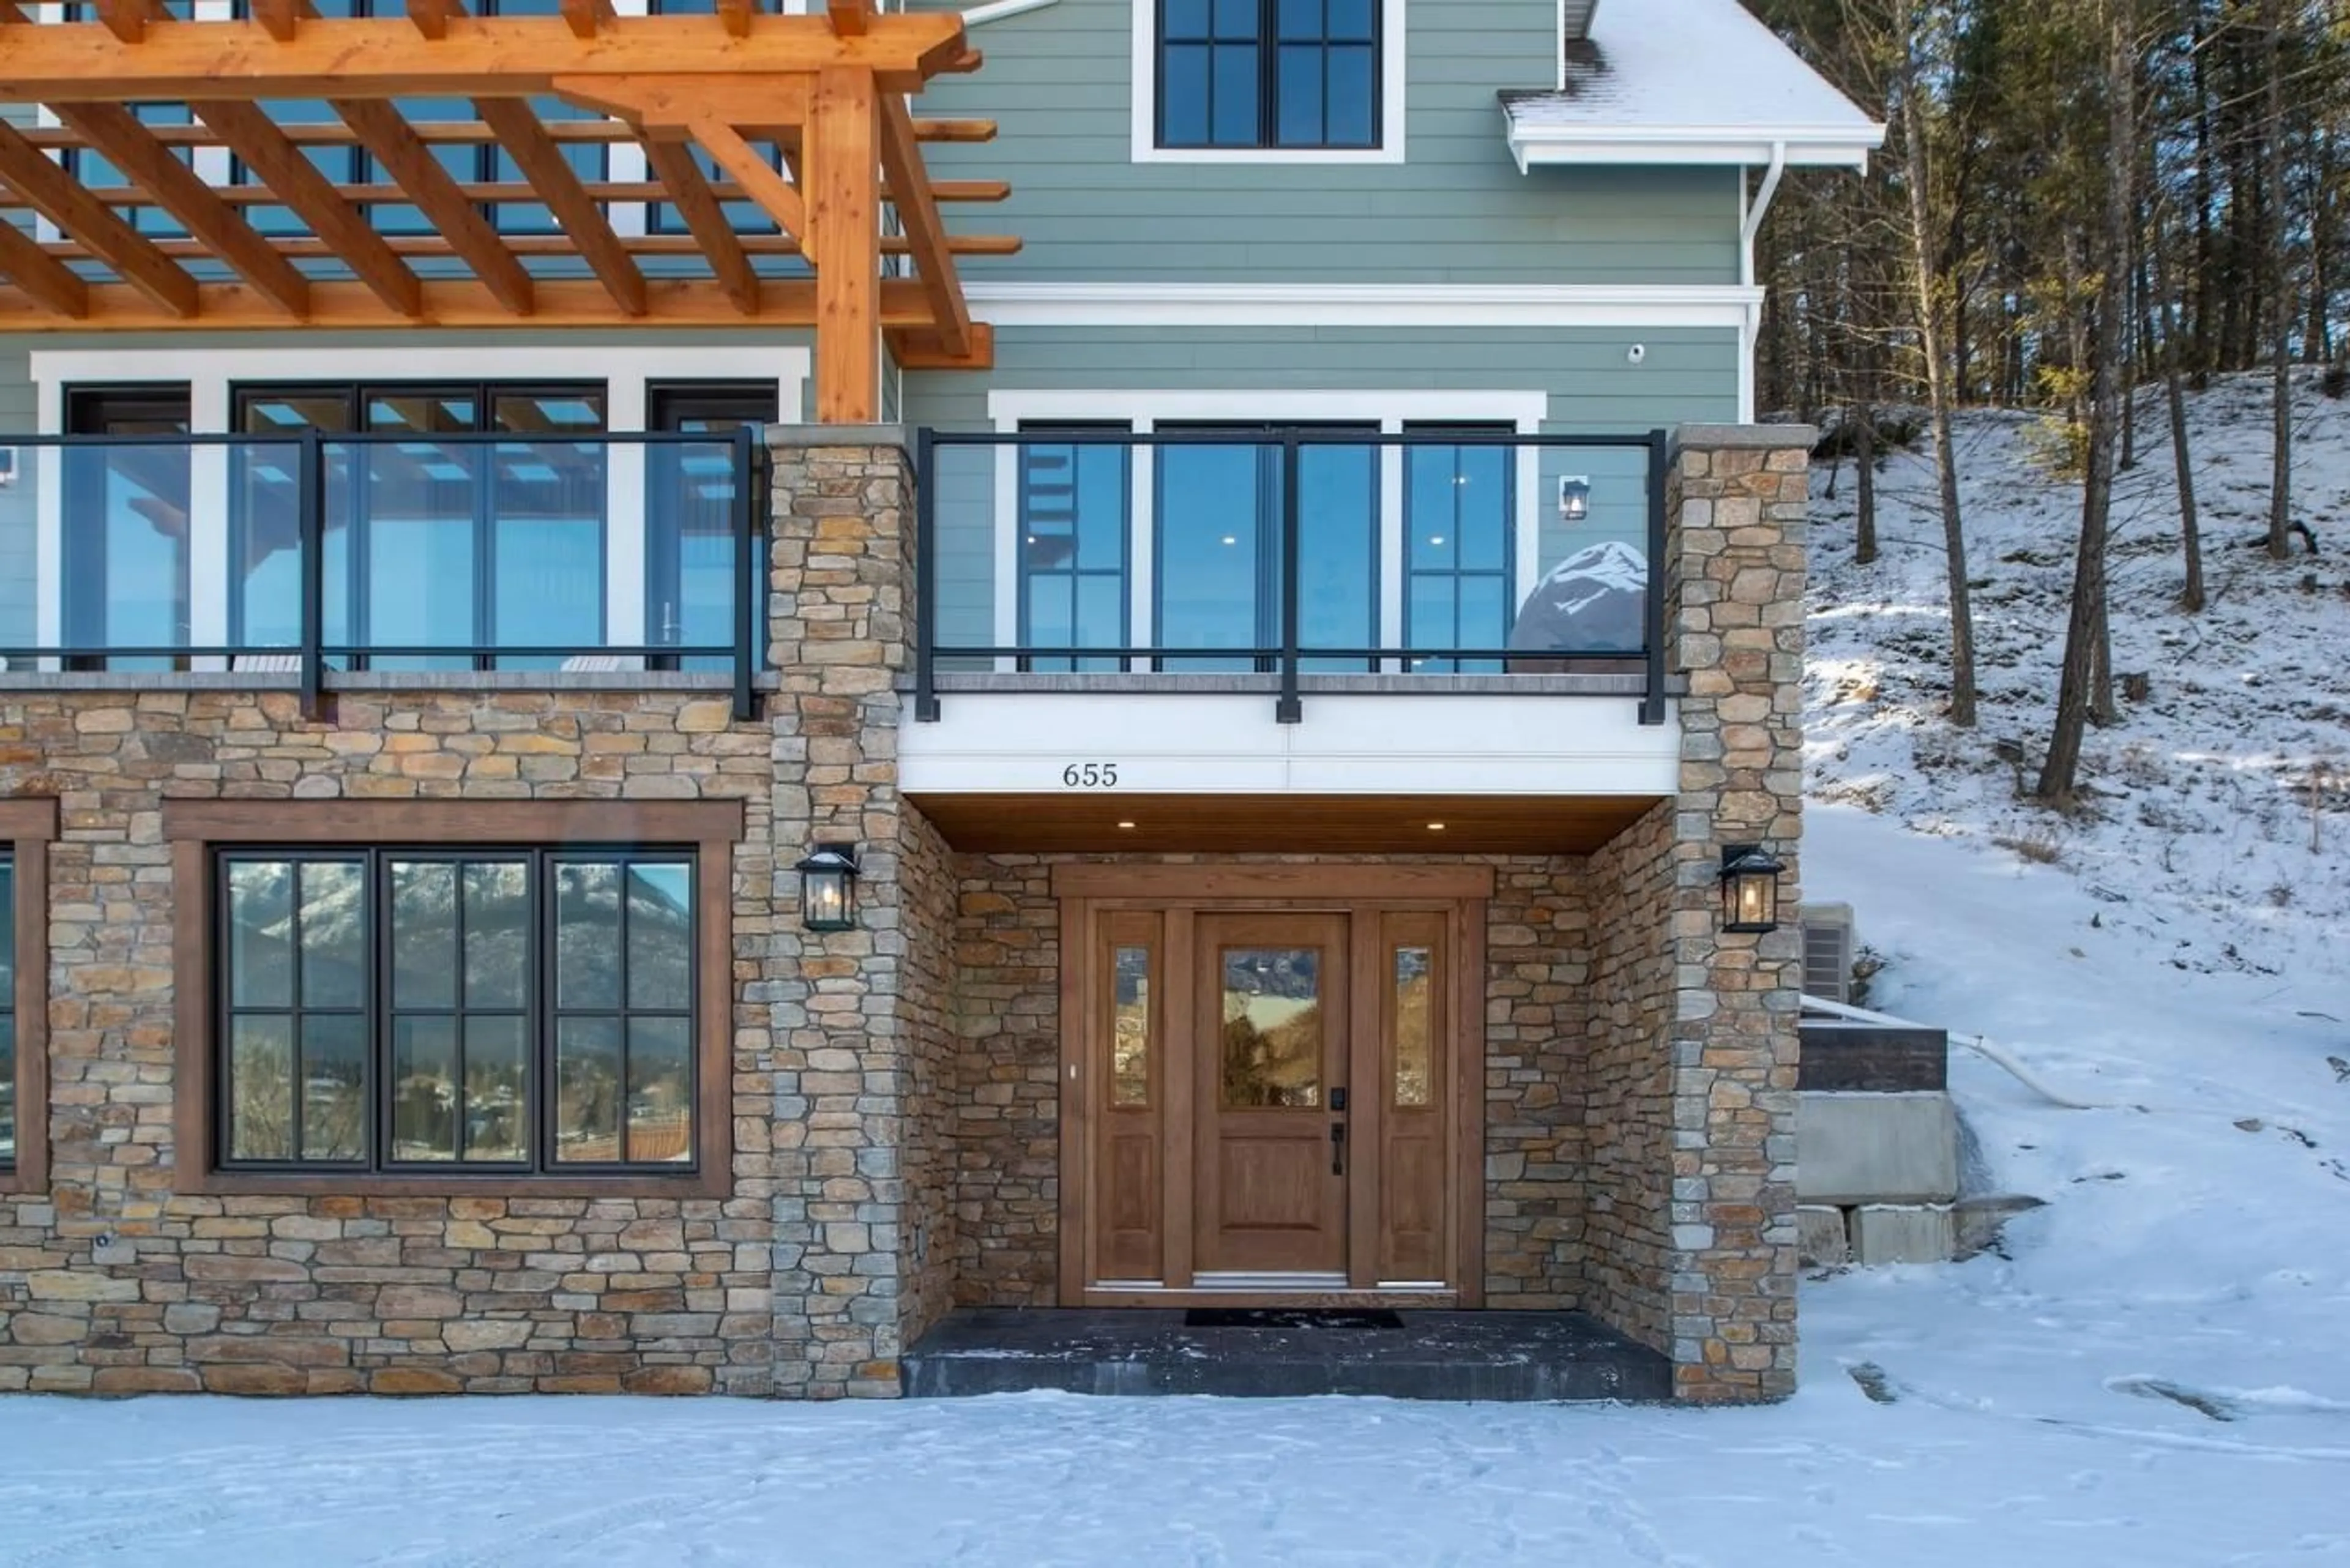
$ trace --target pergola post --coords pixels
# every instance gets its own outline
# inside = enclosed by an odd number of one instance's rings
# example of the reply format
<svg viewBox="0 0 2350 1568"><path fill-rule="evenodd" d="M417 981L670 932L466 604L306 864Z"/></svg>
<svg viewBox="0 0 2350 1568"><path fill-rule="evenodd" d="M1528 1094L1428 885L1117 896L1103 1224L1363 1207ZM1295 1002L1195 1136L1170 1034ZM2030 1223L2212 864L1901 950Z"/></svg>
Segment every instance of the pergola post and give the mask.
<svg viewBox="0 0 2350 1568"><path fill-rule="evenodd" d="M809 188L806 207L814 238L810 252L817 279L816 409L819 423L875 423L880 419L879 312L879 248L878 109L871 73L835 68L818 73L812 106L805 161Z"/></svg>

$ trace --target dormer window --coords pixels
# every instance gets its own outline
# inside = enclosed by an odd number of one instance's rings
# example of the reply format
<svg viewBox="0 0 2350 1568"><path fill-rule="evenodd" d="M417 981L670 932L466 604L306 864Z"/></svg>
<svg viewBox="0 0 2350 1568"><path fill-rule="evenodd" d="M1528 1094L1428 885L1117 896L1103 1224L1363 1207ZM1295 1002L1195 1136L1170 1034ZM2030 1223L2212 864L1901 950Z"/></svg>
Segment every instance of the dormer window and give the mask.
<svg viewBox="0 0 2350 1568"><path fill-rule="evenodd" d="M1376 151L1382 145L1382 0L1158 0L1156 148L1168 151Z"/></svg>

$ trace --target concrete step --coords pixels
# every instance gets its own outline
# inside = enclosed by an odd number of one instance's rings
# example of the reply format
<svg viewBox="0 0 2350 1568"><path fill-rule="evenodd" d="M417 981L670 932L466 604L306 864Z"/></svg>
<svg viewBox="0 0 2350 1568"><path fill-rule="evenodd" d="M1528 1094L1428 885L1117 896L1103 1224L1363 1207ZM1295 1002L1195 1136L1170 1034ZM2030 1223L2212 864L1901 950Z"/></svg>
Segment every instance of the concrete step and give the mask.
<svg viewBox="0 0 2350 1568"><path fill-rule="evenodd" d="M980 1309L951 1313L902 1357L904 1392L910 1397L948 1397L1040 1390L1109 1396L1197 1395L1242 1397L1291 1397L1345 1395L1459 1401L1662 1401L1671 1397L1671 1370L1666 1357L1577 1313L1403 1311L1386 1327L1377 1314L1330 1314L1326 1322L1311 1314L1283 1314L1268 1325L1196 1326L1182 1310Z"/></svg>

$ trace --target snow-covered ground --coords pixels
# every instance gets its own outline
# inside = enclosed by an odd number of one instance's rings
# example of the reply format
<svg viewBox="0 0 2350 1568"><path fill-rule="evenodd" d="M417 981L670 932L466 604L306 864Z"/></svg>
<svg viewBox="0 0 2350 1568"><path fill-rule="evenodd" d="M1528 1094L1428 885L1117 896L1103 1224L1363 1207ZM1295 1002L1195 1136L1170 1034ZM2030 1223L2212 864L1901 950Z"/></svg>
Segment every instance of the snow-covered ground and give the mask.
<svg viewBox="0 0 2350 1568"><path fill-rule="evenodd" d="M105 1563L320 1568L341 1564L1890 1564L1923 1568L2350 1563L2350 803L2322 794L2317 849L2299 768L2329 746L2347 763L2344 567L2319 557L2320 591L2240 550L2266 459L2257 400L2228 384L2198 403L2213 493L2213 612L2192 625L2168 611L2154 450L2136 476L2116 615L2116 668L2151 672L2155 695L2094 742L2096 815L2056 825L2017 803L1990 737L2035 743L2048 709L2069 498L2021 463L2018 421L1970 417L1966 430L1988 687L1983 739L1952 737L1932 711L1939 563L1929 522L1898 514L1898 497L1929 493L1915 459L1890 465L1886 561L1860 571L1833 510L1821 526L1807 891L1856 903L1864 939L1886 960L1871 1003L1981 1037L2081 1109L2064 1109L1969 1049L1955 1053L1953 1084L1978 1147L1979 1184L2048 1200L2010 1226L2003 1256L1806 1282L1803 1391L1785 1406L1753 1411L1035 1398L830 1407L656 1401L0 1402L0 1565ZM2322 538L2350 558L2350 405L2311 403L2303 485ZM1995 846L2045 836L2059 852L2050 864Z"/></svg>

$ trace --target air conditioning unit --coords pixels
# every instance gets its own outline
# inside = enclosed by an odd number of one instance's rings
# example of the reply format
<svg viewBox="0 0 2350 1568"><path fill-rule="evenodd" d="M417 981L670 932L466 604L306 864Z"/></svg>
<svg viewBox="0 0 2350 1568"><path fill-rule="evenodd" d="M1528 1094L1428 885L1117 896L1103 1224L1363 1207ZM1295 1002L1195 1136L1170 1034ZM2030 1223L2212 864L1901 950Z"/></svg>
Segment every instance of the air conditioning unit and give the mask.
<svg viewBox="0 0 2350 1568"><path fill-rule="evenodd" d="M1853 909L1849 904L1806 904L1801 905L1798 922L1803 934L1803 993L1848 1005L1853 992L1853 973L1857 947Z"/></svg>

